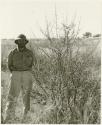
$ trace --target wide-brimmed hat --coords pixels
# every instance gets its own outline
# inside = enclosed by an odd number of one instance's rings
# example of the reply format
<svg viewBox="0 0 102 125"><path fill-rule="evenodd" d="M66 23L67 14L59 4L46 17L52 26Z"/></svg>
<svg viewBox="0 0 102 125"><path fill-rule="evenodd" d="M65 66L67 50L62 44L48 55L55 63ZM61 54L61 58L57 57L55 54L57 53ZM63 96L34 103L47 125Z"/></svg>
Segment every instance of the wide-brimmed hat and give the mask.
<svg viewBox="0 0 102 125"><path fill-rule="evenodd" d="M26 45L29 41L25 38L27 37L23 34L21 34L15 39L15 43L18 44L18 40L19 41L23 42L24 41Z"/></svg>

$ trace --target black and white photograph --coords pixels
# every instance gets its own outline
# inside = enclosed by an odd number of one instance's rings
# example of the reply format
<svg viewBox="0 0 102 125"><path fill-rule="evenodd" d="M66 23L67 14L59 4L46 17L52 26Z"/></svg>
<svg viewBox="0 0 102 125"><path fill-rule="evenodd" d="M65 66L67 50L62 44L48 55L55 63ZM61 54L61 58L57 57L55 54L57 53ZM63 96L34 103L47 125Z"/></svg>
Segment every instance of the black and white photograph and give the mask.
<svg viewBox="0 0 102 125"><path fill-rule="evenodd" d="M102 0L0 0L0 37L1 59L1 113L1 124L101 124L101 48L102 14L101 16Z"/></svg>

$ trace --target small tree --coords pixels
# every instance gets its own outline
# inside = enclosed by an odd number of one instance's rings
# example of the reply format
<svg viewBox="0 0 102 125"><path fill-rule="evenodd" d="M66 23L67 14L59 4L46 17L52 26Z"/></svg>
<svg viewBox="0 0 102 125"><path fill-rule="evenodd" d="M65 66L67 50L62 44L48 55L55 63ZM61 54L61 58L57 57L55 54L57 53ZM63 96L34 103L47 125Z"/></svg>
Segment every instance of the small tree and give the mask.
<svg viewBox="0 0 102 125"><path fill-rule="evenodd" d="M92 33L88 32L87 32L83 34L83 37L88 38L92 36Z"/></svg>
<svg viewBox="0 0 102 125"><path fill-rule="evenodd" d="M42 52L46 54L37 57L37 64L34 70L34 75L37 82L43 88L47 88L43 90L46 96L46 97L50 98L51 105L52 107L49 112L51 112L49 114L44 112L41 119L42 123L61 124L83 124L92 123L90 124L98 123L100 122L100 118L99 114L100 108L100 79L96 79L94 78L90 67L95 67L96 63L94 60L93 55L92 55L97 47L97 46L91 50L84 52L80 51L80 47L81 47L78 42L80 42L78 39L79 27L79 25L76 31L75 29L76 25L73 23L74 21L69 25L63 23L59 29L59 27L57 19L57 14L56 17L56 21L54 26L55 32L51 33L53 31L48 22L46 24L46 30L41 30L41 31L48 41L49 45L48 49L51 51L51 54L46 53L42 48ZM92 35L91 33L85 33L87 34L84 36L89 36L88 37Z"/></svg>
<svg viewBox="0 0 102 125"><path fill-rule="evenodd" d="M101 37L101 34L96 34L94 35L92 36L94 37Z"/></svg>

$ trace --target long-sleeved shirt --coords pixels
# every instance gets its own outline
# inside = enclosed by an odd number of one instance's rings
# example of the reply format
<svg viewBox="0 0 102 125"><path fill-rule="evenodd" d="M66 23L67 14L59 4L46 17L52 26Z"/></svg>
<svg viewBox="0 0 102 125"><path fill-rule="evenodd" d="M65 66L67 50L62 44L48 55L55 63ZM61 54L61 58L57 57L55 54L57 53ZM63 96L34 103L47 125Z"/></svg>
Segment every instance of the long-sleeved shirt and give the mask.
<svg viewBox="0 0 102 125"><path fill-rule="evenodd" d="M17 48L12 51L10 53L8 57L8 67L10 71L28 71L32 69L33 61L33 55L32 51L28 50L30 49L24 48L24 49L21 53L21 50L20 52Z"/></svg>

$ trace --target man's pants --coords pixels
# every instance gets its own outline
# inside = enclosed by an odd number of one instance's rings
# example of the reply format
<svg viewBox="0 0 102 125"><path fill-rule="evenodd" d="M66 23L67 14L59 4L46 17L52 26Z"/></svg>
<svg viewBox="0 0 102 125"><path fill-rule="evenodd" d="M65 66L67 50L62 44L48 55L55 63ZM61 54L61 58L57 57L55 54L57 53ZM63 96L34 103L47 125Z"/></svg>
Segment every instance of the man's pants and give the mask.
<svg viewBox="0 0 102 125"><path fill-rule="evenodd" d="M23 101L25 109L24 111L26 114L29 109L30 111L30 92L32 88L32 81L33 83L32 78L32 73L29 71L13 71L12 73L10 87L8 98L8 103L6 113L6 119L4 120L10 120L14 118L15 116L15 110L17 102L17 99L19 95L21 90L22 90L23 97Z"/></svg>

